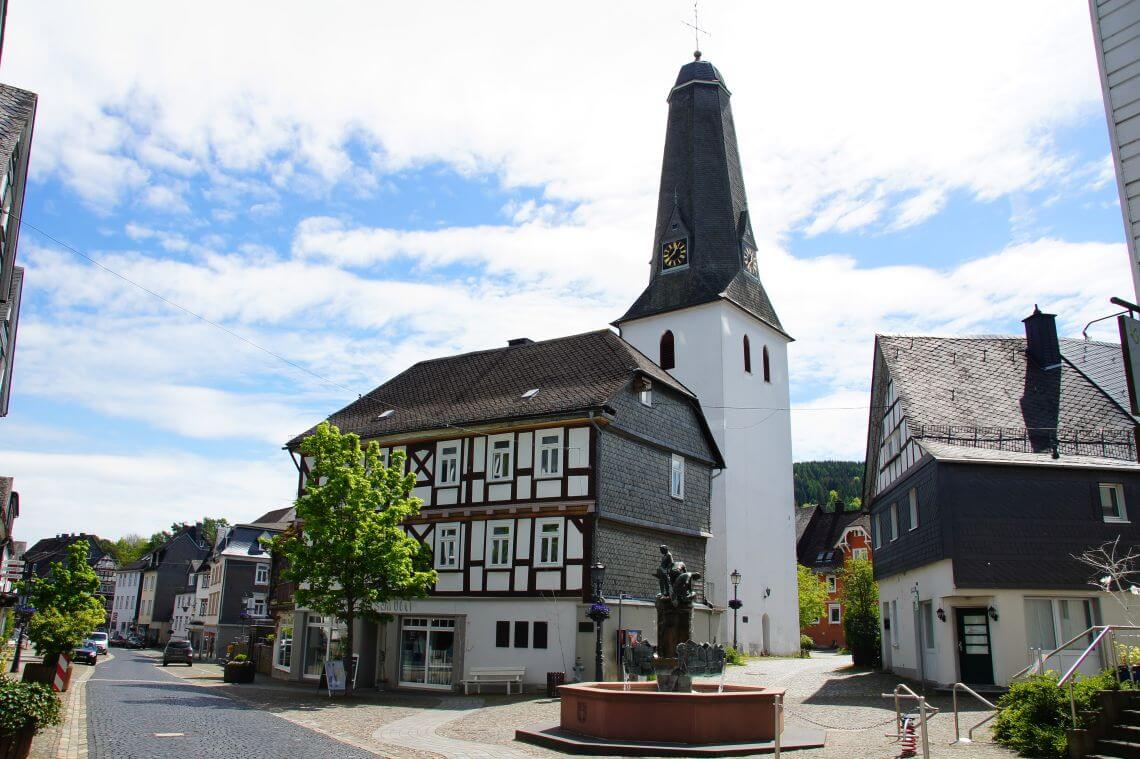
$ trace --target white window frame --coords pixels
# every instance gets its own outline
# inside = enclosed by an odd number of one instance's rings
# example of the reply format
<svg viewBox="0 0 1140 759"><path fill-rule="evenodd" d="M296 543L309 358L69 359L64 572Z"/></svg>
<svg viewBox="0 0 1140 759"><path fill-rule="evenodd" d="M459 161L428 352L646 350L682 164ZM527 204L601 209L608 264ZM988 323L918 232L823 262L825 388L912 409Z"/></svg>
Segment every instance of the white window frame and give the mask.
<svg viewBox="0 0 1140 759"><path fill-rule="evenodd" d="M462 530L459 522L439 524L436 528L435 545L435 570L459 570L462 564L461 549L461 542ZM454 530L454 534L445 535L445 531ZM450 552L444 549L445 544L450 546Z"/></svg>
<svg viewBox="0 0 1140 759"><path fill-rule="evenodd" d="M256 565L254 583L256 585L269 585L269 565L265 563L260 563Z"/></svg>
<svg viewBox="0 0 1140 759"><path fill-rule="evenodd" d="M828 593L837 593L837 576L834 574L827 574L826 577L827 589Z"/></svg>
<svg viewBox="0 0 1140 759"><path fill-rule="evenodd" d="M672 454L671 458L670 475L670 494L672 498L679 500L684 500L685 472L685 458L677 454Z"/></svg>
<svg viewBox="0 0 1140 759"><path fill-rule="evenodd" d="M869 555L869 550L865 547L858 547L853 549L852 550L852 558L855 560L863 559L867 559Z"/></svg>
<svg viewBox="0 0 1140 759"><path fill-rule="evenodd" d="M535 526L536 544L534 548L534 563L536 567L553 567L562 565L565 546L565 519L558 517L537 519ZM549 552L546 548L549 540L554 540L554 552ZM548 526L555 526L556 530L548 532L544 529ZM547 558L543 559L545 553Z"/></svg>
<svg viewBox="0 0 1140 759"><path fill-rule="evenodd" d="M838 603L828 603L828 620L830 625L838 625L842 623L842 616L841 605Z"/></svg>
<svg viewBox="0 0 1140 759"><path fill-rule="evenodd" d="M899 620L897 605L897 600L890 600L890 614L891 626L890 635L892 648L899 648L899 632L898 628Z"/></svg>
<svg viewBox="0 0 1140 759"><path fill-rule="evenodd" d="M1129 522L1124 497L1123 485L1119 483L1099 483L1098 491L1101 511L1103 521L1115 523L1125 523ZM1106 495L1111 492L1115 492L1116 496L1116 515L1112 516L1105 515L1105 501Z"/></svg>
<svg viewBox="0 0 1140 759"><path fill-rule="evenodd" d="M490 437L487 443L487 477L489 482L500 482L512 479L514 470L515 447L513 434ZM502 443L506 443L505 454L507 458L505 470L496 475L496 462L499 452L495 447Z"/></svg>
<svg viewBox="0 0 1140 759"><path fill-rule="evenodd" d="M890 540L893 542L898 539L899 535L898 522L898 515L897 502L890 505L890 515L891 533Z"/></svg>
<svg viewBox="0 0 1140 759"><path fill-rule="evenodd" d="M881 519L878 514L872 514L872 543L874 548L876 549L880 548L882 541L882 532Z"/></svg>
<svg viewBox="0 0 1140 759"><path fill-rule="evenodd" d="M260 619L267 617L267 601L264 594L258 594L251 599L250 606L250 615L255 618Z"/></svg>
<svg viewBox="0 0 1140 759"><path fill-rule="evenodd" d="M487 547L486 552L487 568L509 568L513 565L514 545L514 522L510 520L500 520L487 522ZM499 561L495 560L495 548L497 543L506 543L505 552L500 551ZM506 527L507 533L505 537L495 535L495 529Z"/></svg>
<svg viewBox="0 0 1140 759"><path fill-rule="evenodd" d="M457 486L460 481L460 465L462 453L462 443L458 440L452 441L443 441L437 444L436 457L436 486ZM453 449L453 453L444 453L445 449Z"/></svg>
<svg viewBox="0 0 1140 759"><path fill-rule="evenodd" d="M535 435L535 479L558 478L563 474L563 429L554 429L536 430ZM547 442L547 438L554 438L554 443ZM548 462L554 465L552 469L547 467ZM550 452L550 456L545 456L548 452Z"/></svg>
<svg viewBox="0 0 1140 759"><path fill-rule="evenodd" d="M638 391L638 401L644 406L649 407L653 407L653 394L652 387L649 387Z"/></svg>
<svg viewBox="0 0 1140 759"><path fill-rule="evenodd" d="M909 516L910 521L909 530L914 532L918 527L918 500L916 488L911 488L908 492Z"/></svg>

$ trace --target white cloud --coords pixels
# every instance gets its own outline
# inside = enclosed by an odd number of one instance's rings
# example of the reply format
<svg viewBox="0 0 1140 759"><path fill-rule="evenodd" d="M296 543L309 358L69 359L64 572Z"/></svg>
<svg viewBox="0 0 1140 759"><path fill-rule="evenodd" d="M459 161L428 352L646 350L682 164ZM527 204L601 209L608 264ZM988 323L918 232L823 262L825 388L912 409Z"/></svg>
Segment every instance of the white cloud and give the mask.
<svg viewBox="0 0 1140 759"><path fill-rule="evenodd" d="M206 170L211 183L303 188L306 178L376 187L375 169L385 172L441 161L465 173L491 172L508 186L541 186L549 198L592 203L641 201L654 195L668 86L690 45L675 17L688 8L678 1L671 12L648 0L605 7L605 23L598 24L600 5L561 9L521 2L500 6L491 23L479 5L448 5L445 15L431 6L331 5L305 24L296 24L302 5L279 4L270 15L261 6L208 2L195 15L143 1L108 5L27 3L13 8L5 64L10 79L41 93L34 170L59 175L93 204L109 206L157 172L186 177ZM934 186L990 199L1057 180L1072 161L1051 141L1053 130L1085 118L1103 118L1086 7L1060 0L995 3L974 2L944 6L902 3L816 5L727 2L708 7L705 20L715 32L706 55L720 66L735 94L734 109L758 232L770 235L802 222L821 232L820 205L827 198L871 198L831 220L841 230L916 213L915 200L896 213L887 206ZM810 42L786 30L811 28Z"/></svg>
<svg viewBox="0 0 1140 759"><path fill-rule="evenodd" d="M295 495L296 475L288 456L282 453L263 460L222 459L179 452L149 452L127 455L107 454L89 450L58 453L7 448L0 451L6 473L13 477L23 505L15 530L20 539L30 541L64 532L88 532L112 539L131 532L146 535L169 526L173 522L193 522L203 516L224 516L232 522L250 520L269 510L288 504Z"/></svg>

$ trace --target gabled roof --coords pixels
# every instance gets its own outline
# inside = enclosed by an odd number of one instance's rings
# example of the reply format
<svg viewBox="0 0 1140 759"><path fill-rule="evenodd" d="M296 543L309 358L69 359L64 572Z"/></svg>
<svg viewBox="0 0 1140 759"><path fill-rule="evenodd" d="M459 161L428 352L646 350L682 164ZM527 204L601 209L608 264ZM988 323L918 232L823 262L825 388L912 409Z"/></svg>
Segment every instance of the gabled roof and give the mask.
<svg viewBox="0 0 1140 759"><path fill-rule="evenodd" d="M867 513L860 511L842 511L830 512L816 506L809 509L797 509L797 562L806 567L819 569L836 568L843 564L846 555L838 547L846 532L853 527L859 527L870 535L870 519ZM802 532L799 531L800 512L810 512Z"/></svg>
<svg viewBox="0 0 1140 759"><path fill-rule="evenodd" d="M873 495L878 467L881 420L887 395L887 378L894 382L909 435L931 456L948 460L1095 467L1114 461L1117 467L1135 465L1134 422L1127 410L1127 389L1120 345L1060 339L1060 368L1044 369L1028 356L1025 337L1003 336L948 336L877 335L868 439L864 502Z"/></svg>
<svg viewBox="0 0 1140 759"><path fill-rule="evenodd" d="M611 330L599 331L425 361L421 361L328 418L343 432L351 432L367 438L458 426L546 417L600 410L637 375L643 375L698 404L692 392ZM294 449L316 426L287 444ZM526 400L522 395L535 388L538 393ZM395 413L384 415L390 408Z"/></svg>
<svg viewBox="0 0 1140 759"><path fill-rule="evenodd" d="M90 546L88 557L88 561L92 563L103 555L97 536L83 533L77 534L63 534L48 538L41 539L25 551L24 558L28 562L37 563L47 558L62 558L70 545L80 542L88 542Z"/></svg>
<svg viewBox="0 0 1140 759"><path fill-rule="evenodd" d="M266 513L249 523L250 525L266 526L281 525L293 521L295 512L292 506L282 507Z"/></svg>
<svg viewBox="0 0 1140 759"><path fill-rule="evenodd" d="M29 122L33 119L36 110L37 94L5 84L0 84L0 160L7 161Z"/></svg>
<svg viewBox="0 0 1140 759"><path fill-rule="evenodd" d="M231 529L221 545L216 550L217 555L232 557L268 557L269 553L260 546L259 538L267 533L273 534L280 531L261 527L238 525Z"/></svg>

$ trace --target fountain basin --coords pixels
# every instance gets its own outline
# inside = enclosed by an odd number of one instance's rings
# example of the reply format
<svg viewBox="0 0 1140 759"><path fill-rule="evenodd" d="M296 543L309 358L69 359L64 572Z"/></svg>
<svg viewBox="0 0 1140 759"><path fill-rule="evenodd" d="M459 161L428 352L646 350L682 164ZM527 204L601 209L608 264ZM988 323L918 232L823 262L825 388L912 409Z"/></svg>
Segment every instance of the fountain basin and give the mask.
<svg viewBox="0 0 1140 759"><path fill-rule="evenodd" d="M658 692L656 682L628 683L628 690L620 683L603 682L559 686L562 729L581 735L612 740L694 744L751 743L772 741L776 734L775 696L785 694L783 689L741 685L725 685L720 693L718 683L693 683L694 693Z"/></svg>

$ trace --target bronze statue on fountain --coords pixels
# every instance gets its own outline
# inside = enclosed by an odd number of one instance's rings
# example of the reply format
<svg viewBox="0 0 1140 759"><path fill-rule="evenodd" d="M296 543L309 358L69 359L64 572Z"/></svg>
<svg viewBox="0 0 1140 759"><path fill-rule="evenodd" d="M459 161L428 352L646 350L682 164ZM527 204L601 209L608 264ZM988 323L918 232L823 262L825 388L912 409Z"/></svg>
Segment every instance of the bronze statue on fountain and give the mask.
<svg viewBox="0 0 1140 759"><path fill-rule="evenodd" d="M684 562L676 561L666 545L660 545L661 561L654 574L659 583L659 592L656 598L657 620L657 653L655 665L659 690L687 692L692 691L692 676L699 674L718 674L723 671L725 659L724 647L692 642L692 620L694 595L693 583L701 578L701 573L689 572Z"/></svg>

